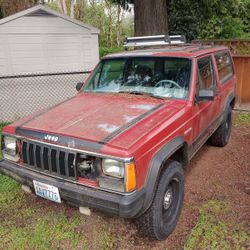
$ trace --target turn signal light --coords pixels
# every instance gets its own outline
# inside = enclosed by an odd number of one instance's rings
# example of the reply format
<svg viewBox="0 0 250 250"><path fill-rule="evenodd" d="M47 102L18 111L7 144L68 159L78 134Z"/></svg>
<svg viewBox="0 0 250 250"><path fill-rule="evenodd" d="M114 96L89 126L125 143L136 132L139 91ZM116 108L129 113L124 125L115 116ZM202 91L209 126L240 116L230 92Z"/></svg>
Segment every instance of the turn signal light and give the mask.
<svg viewBox="0 0 250 250"><path fill-rule="evenodd" d="M126 192L130 192L134 190L136 187L136 172L135 165L134 163L130 163L126 165Z"/></svg>

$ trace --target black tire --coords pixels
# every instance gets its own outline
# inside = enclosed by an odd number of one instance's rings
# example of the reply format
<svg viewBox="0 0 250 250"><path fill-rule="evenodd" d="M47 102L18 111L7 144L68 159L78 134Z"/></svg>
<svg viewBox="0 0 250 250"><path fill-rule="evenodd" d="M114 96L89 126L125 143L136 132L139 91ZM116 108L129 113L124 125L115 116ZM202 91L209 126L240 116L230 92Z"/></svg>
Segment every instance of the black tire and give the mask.
<svg viewBox="0 0 250 250"><path fill-rule="evenodd" d="M181 164L175 161L168 161L159 178L158 185L157 185L152 203L148 210L136 220L136 222L139 232L140 232L152 238L159 240L163 240L172 233L175 228L180 215L183 202L184 192L184 173Z"/></svg>
<svg viewBox="0 0 250 250"><path fill-rule="evenodd" d="M210 141L213 146L222 147L223 147L228 144L230 138L232 126L232 112L231 107L228 112L227 116L225 120L220 126L214 133L211 137L210 140Z"/></svg>

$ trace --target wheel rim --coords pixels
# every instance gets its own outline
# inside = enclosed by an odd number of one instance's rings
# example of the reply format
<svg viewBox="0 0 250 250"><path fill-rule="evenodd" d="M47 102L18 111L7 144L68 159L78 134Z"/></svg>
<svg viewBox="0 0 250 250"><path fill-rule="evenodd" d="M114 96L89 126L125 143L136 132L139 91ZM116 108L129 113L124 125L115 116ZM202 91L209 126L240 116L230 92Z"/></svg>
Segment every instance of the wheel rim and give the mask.
<svg viewBox="0 0 250 250"><path fill-rule="evenodd" d="M226 129L227 131L229 127L229 123L227 119L226 125Z"/></svg>
<svg viewBox="0 0 250 250"><path fill-rule="evenodd" d="M168 209L170 206L172 202L173 194L172 188L168 188L165 194L163 201L163 206L164 210L168 210Z"/></svg>
<svg viewBox="0 0 250 250"><path fill-rule="evenodd" d="M177 208L179 201L179 196L180 184L178 180L173 178L166 188L165 195L164 193L162 204L162 209L163 223L166 224L171 220L173 219L173 216Z"/></svg>

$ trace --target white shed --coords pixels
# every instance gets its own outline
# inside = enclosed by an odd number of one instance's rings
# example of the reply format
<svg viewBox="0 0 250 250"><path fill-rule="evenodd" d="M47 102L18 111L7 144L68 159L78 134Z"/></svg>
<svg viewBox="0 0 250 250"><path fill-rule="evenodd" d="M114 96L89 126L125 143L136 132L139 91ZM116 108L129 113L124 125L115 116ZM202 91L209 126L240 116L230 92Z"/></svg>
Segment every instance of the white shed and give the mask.
<svg viewBox="0 0 250 250"><path fill-rule="evenodd" d="M40 5L34 7L5 18L0 20L0 75L32 74L44 72L48 73L63 72L87 71L92 69L99 60L99 49L98 40L99 30L67 16Z"/></svg>

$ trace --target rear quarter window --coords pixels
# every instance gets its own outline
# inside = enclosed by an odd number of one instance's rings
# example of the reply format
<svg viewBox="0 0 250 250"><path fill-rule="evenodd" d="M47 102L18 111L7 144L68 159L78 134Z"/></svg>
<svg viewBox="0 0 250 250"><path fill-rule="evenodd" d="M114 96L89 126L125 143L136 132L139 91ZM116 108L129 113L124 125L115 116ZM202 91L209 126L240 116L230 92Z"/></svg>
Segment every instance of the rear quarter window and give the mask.
<svg viewBox="0 0 250 250"><path fill-rule="evenodd" d="M231 58L230 54L227 52L223 52L215 55L216 62L219 74L220 81L222 84L226 83L226 82L229 78L233 76L234 72Z"/></svg>

